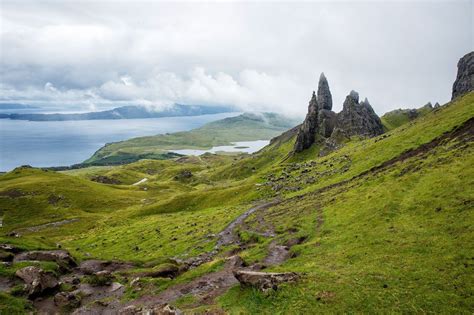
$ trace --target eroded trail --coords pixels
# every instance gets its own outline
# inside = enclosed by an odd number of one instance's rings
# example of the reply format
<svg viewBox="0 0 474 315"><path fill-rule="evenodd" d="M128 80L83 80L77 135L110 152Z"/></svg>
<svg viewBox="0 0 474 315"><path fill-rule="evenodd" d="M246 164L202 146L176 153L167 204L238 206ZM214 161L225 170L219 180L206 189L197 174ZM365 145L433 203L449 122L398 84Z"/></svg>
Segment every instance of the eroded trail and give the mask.
<svg viewBox="0 0 474 315"><path fill-rule="evenodd" d="M274 201L268 202L251 208L244 213L238 217L232 222L221 232L218 235L217 247L219 248L221 247L239 242L234 232L235 228L243 224L246 219L251 215L256 212L268 208L277 204L281 202L279 199Z"/></svg>
<svg viewBox="0 0 474 315"><path fill-rule="evenodd" d="M223 269L218 271L201 276L187 283L175 285L155 296L144 296L127 304L127 306L132 305L136 305L151 306L159 304L170 303L186 295L191 295L195 297L197 305L203 303L208 304L212 302L214 298L222 294L238 282L233 273L234 270L243 268L243 261L239 256L235 255L227 258ZM242 214L229 224L223 231L218 234L218 239L216 245L215 250L207 254L206 260L211 260L223 246L241 243L235 232L236 228L240 227L248 217L254 213L268 208L280 203L280 200L275 200L251 208ZM269 248L269 257L264 263L268 266L281 263L285 260L289 258L289 247L277 245L273 241ZM252 269L254 266L246 267Z"/></svg>

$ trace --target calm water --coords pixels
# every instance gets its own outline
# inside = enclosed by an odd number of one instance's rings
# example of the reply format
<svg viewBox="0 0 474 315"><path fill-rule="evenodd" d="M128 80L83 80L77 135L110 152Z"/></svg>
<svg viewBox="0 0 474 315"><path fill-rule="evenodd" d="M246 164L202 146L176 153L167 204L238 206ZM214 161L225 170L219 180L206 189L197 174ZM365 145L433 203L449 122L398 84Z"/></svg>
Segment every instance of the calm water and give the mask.
<svg viewBox="0 0 474 315"><path fill-rule="evenodd" d="M254 141L245 141L232 143L232 146L220 146L212 147L211 149L207 150L184 149L180 150L173 150L173 152L185 155L201 155L205 153L215 153L224 151L225 152L240 152L253 153L258 151L264 147L269 144L270 140L258 140Z"/></svg>
<svg viewBox="0 0 474 315"><path fill-rule="evenodd" d="M211 121L238 115L240 113L224 113L220 114L187 117L173 117L146 119L106 120L48 122L37 122L0 119L0 171L8 171L18 166L27 164L38 167L57 166L64 166L79 163L85 160L106 143L124 140L135 137L190 130L201 126Z"/></svg>

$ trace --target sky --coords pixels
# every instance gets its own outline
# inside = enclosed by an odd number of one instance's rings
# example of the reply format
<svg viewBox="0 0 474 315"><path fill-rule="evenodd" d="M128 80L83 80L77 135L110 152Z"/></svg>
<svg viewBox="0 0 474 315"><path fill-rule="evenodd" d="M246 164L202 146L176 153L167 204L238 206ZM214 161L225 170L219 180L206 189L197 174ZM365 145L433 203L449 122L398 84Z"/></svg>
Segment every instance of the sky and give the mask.
<svg viewBox="0 0 474 315"><path fill-rule="evenodd" d="M339 111L346 96L351 90L356 90L362 98L367 97L379 115L393 109L419 107L430 101L444 103L449 101L459 58L474 49L474 1L424 1L360 2L356 1L306 2L229 2L87 1L46 1L0 0L0 102L47 105L63 111L79 107L85 110L99 110L122 105L137 104L158 108L172 104L231 105L246 111L271 111L295 115L304 115L312 92L316 90L320 73L325 72L333 97L333 110Z"/></svg>

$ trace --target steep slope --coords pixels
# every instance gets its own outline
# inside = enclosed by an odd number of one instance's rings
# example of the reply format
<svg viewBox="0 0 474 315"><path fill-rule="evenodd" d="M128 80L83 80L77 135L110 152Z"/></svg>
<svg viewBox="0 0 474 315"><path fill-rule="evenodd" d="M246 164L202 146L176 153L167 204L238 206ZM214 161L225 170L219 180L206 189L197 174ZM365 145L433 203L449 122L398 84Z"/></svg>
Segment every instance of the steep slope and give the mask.
<svg viewBox="0 0 474 315"><path fill-rule="evenodd" d="M419 117L421 117L427 114L433 110L439 108L440 105L437 102L434 107L429 103L428 103L422 107L415 109L399 109L388 112L384 114L381 118L382 123L386 131L391 130L409 122Z"/></svg>

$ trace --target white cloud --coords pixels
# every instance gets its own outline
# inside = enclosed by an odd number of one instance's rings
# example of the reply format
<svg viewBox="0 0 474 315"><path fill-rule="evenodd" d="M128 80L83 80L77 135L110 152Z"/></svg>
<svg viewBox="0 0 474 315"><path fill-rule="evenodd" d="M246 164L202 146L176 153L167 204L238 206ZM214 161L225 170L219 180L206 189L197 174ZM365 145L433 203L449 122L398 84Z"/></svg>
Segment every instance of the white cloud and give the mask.
<svg viewBox="0 0 474 315"><path fill-rule="evenodd" d="M190 3L106 1L48 1L44 2L3 0L1 13L0 50L1 99L10 101L45 102L59 106L83 104L86 109L130 103L151 104L162 107L174 102L189 104L230 104L249 110L269 110L304 114L312 90L317 89L317 78L322 70L326 73L334 98L335 110L340 109L345 96L352 88L368 96L378 113L402 106L419 106L430 100L444 102L449 99L458 59L473 48L472 1L445 2L441 1L394 2L386 3L372 2L236 3Z"/></svg>

